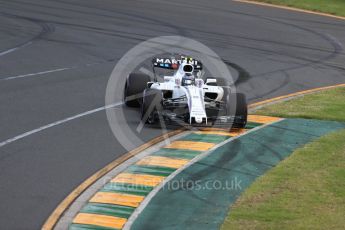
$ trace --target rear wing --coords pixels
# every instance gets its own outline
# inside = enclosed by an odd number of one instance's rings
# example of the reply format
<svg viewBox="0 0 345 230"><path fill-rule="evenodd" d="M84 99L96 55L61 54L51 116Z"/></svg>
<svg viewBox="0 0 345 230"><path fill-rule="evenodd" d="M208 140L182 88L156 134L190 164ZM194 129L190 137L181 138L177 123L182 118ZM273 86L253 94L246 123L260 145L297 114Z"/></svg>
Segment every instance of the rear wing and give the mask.
<svg viewBox="0 0 345 230"><path fill-rule="evenodd" d="M173 70L177 70L182 63L186 63L194 66L194 70L197 71L203 70L202 69L202 63L199 61L194 59L190 60L187 60L187 59L183 57L179 58L163 58L157 57L152 60L153 67L154 67Z"/></svg>

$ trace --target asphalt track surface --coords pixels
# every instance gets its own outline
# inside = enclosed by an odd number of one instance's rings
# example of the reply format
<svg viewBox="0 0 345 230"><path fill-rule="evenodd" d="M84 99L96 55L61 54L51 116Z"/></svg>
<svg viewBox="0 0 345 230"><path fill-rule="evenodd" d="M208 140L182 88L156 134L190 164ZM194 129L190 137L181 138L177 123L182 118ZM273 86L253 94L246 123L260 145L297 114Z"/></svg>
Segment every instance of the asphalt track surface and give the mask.
<svg viewBox="0 0 345 230"><path fill-rule="evenodd" d="M197 0L193 1L133 0L40 0L9 0L0 2L0 142L57 121L104 106L105 91L108 79L117 60L136 44L152 37L167 35L180 35L195 39L210 47L222 58L236 64L241 76L237 81L238 90L246 93L249 101L253 102L302 90L345 82L345 54L343 48L345 41L345 21L289 11L226 1ZM0 229L39 229L52 211L74 188L99 169L127 151L114 137L109 127L104 109L57 125L0 146ZM138 111L125 108L128 120L118 123L119 127L128 125L135 128L139 120ZM145 128L139 135L145 141L161 134L159 129ZM235 78L239 75L233 70Z"/></svg>

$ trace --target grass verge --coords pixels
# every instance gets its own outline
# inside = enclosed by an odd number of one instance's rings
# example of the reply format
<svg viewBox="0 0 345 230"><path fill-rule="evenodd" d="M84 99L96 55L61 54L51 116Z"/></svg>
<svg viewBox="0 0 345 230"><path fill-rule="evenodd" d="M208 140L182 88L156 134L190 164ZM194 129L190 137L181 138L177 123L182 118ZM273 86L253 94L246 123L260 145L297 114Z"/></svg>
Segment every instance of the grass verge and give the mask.
<svg viewBox="0 0 345 230"><path fill-rule="evenodd" d="M345 121L345 87L342 87L329 90L321 91L317 93L306 95L295 99L265 107L255 112L255 114L281 117L294 118L298 118L315 119L324 120Z"/></svg>
<svg viewBox="0 0 345 230"><path fill-rule="evenodd" d="M253 183L235 203L222 226L222 230L235 229L344 229L345 219L345 129L327 135L297 150L293 154L267 173L259 178ZM345 88L339 88L325 91L269 106L258 111L259 114L287 117L301 117L345 121Z"/></svg>
<svg viewBox="0 0 345 230"><path fill-rule="evenodd" d="M345 143L345 130L330 134L298 150L291 156L268 173L258 179L241 197L236 203L222 227L223 230L228 229L342 229L345 225Z"/></svg>
<svg viewBox="0 0 345 230"><path fill-rule="evenodd" d="M268 3L293 7L314 11L331 14L339 16L345 16L345 1L343 0L255 0L255 1Z"/></svg>

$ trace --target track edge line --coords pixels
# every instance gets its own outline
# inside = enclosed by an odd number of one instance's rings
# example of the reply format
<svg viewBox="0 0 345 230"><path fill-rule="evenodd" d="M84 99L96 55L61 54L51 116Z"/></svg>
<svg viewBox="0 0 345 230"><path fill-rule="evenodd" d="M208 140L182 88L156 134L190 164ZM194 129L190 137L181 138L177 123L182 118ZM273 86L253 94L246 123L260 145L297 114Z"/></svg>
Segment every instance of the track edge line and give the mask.
<svg viewBox="0 0 345 230"><path fill-rule="evenodd" d="M244 3L250 4L263 6L281 9L287 10L304 13L308 14L312 14L320 16L328 17L337 19L341 20L345 20L345 17L341 16L334 15L332 14L309 10L303 9L298 8L289 6L279 5L262 2L258 2L250 0L232 0L233 2Z"/></svg>

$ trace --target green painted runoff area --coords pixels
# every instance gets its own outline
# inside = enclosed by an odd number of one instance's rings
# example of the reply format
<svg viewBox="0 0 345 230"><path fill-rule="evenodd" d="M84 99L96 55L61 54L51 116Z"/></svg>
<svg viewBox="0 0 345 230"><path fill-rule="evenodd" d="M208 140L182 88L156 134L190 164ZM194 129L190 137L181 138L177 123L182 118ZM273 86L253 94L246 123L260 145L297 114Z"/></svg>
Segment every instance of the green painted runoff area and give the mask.
<svg viewBox="0 0 345 230"><path fill-rule="evenodd" d="M301 119L286 119L242 136L228 143L217 149L209 155L183 171L161 189L135 221L131 229L137 230L142 229L219 229L225 218L228 212L229 207L248 186L257 178L276 165L292 153L296 149L330 132L345 128L345 123L328 121L311 120Z"/></svg>

